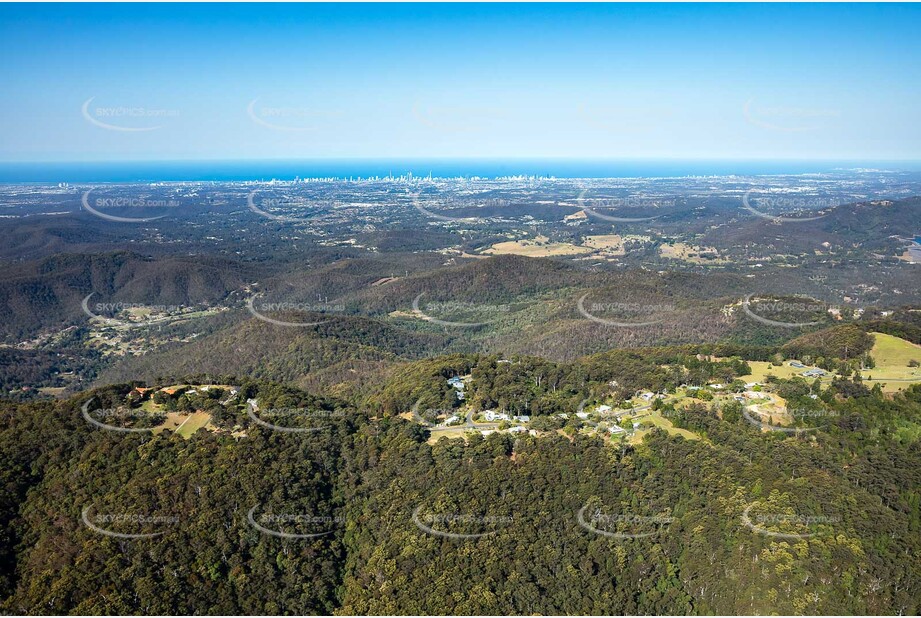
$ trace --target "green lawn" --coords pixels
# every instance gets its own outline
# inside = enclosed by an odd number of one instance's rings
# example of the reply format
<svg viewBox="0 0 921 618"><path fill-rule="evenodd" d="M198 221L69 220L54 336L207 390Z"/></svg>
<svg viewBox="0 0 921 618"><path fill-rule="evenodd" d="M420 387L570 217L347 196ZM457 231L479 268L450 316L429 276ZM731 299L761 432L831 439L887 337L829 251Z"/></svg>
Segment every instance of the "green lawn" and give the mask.
<svg viewBox="0 0 921 618"><path fill-rule="evenodd" d="M909 361L914 360L921 362L921 347L906 340L893 336L881 333L871 333L876 340L870 353L876 364L876 368L864 370L862 376L867 384L871 386L876 383L881 383L884 391L893 392L906 387L913 382L921 382L921 368L912 368L908 366Z"/></svg>
<svg viewBox="0 0 921 618"><path fill-rule="evenodd" d="M778 378L787 379L798 376L812 367L802 368L791 367L789 359L779 367L765 361L746 361L752 369L752 373L738 378L746 382L759 382L763 383L768 375L772 375ZM822 381L831 381L831 375L822 378ZM805 378L811 383L816 378Z"/></svg>
<svg viewBox="0 0 921 618"><path fill-rule="evenodd" d="M435 444L440 438L445 437L450 439L463 438L468 433L477 433L463 426L454 428L440 429L431 431L429 440L428 441L429 444Z"/></svg>
<svg viewBox="0 0 921 618"><path fill-rule="evenodd" d="M204 412L194 412L182 425L181 428L177 429L177 434L186 439L190 437L199 429L207 425L211 419L210 415Z"/></svg>
<svg viewBox="0 0 921 618"><path fill-rule="evenodd" d="M661 416L659 412L651 412L650 414L642 417L638 422L643 423L649 423L666 431L671 435L679 435L690 440L699 440L700 436L690 431L676 427L667 419ZM645 435L651 429L639 429L629 441L634 444L639 444Z"/></svg>

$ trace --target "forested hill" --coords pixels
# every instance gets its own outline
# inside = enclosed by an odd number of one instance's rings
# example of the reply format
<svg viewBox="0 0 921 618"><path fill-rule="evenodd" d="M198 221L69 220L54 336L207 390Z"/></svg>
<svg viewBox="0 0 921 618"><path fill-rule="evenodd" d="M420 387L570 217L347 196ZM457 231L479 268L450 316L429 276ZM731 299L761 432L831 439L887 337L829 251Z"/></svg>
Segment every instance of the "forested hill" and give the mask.
<svg viewBox="0 0 921 618"><path fill-rule="evenodd" d="M0 403L0 468L4 490L0 499L0 593L4 612L55 614L685 614L918 614L921 602L921 386L891 395L840 379L819 392L830 413L821 428L806 432L760 432L734 408L697 404L672 416L672 423L701 437L693 441L652 430L639 445L613 444L601 438L550 431L537 436L504 433L433 442L422 424L272 384L235 380L235 389L168 389L154 396L168 411L205 410L214 424L193 433L106 430L86 420L83 406L98 416L122 402L145 409L129 386L111 387L60 402ZM247 401L257 401L262 415L276 409L278 426L311 415L324 418L317 431L285 432L253 420Z"/></svg>

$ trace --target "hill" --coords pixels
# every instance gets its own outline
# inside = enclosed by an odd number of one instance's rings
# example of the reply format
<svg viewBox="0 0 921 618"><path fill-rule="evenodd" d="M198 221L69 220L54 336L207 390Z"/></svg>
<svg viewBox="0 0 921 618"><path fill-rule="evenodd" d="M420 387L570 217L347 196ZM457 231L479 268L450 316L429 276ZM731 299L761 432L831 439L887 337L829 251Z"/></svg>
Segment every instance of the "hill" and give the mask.
<svg viewBox="0 0 921 618"><path fill-rule="evenodd" d="M671 417L676 426L705 439L689 440L652 428L639 444L610 445L602 437L498 434L429 443L425 427L399 418L372 419L360 407L249 379L237 382L235 396L176 393L173 405L202 405L220 427L183 437L170 432L125 434L101 429L85 421L80 408L95 399L103 411L132 401L128 385L94 391L63 402L0 403L0 477L6 490L0 498L0 596L5 613L256 614L768 614L916 614L921 607L921 542L919 434L907 430L921 422L921 387L892 397L832 385L822 399L837 415L810 437L760 431L731 410L695 405ZM271 430L246 415L247 399L260 402L262 410L324 410L325 431L299 435ZM530 369L505 384L525 389L534 383ZM629 357L614 356L610 368L623 368ZM464 359L444 358L445 368Z"/></svg>
<svg viewBox="0 0 921 618"><path fill-rule="evenodd" d="M0 279L0 312L7 317L0 325L0 336L11 339L19 339L33 335L44 329L58 329L88 320L81 307L82 300L90 293L94 294L93 302L150 304L155 305L205 305L217 302L256 277L257 269L224 258L198 256L153 258L127 252L100 254L70 254L21 264L5 269Z"/></svg>

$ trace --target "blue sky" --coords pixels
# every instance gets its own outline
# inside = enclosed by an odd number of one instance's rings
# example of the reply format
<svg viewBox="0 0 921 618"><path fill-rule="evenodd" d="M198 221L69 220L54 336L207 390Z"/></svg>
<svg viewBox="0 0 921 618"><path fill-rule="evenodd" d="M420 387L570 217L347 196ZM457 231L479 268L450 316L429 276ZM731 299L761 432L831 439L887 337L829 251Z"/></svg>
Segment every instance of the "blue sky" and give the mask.
<svg viewBox="0 0 921 618"><path fill-rule="evenodd" d="M545 157L549 158L798 159L921 159L921 5L659 4L597 4L213 5L22 5L0 4L0 84L0 161L100 161L206 159Z"/></svg>

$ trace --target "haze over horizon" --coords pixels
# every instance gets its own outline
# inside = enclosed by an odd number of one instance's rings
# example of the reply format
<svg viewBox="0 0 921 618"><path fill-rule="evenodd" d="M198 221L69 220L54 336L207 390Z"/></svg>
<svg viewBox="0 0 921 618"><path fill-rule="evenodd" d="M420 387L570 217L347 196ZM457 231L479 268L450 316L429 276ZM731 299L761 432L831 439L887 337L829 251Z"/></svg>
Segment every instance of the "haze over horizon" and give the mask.
<svg viewBox="0 0 921 618"><path fill-rule="evenodd" d="M921 131L915 102L920 94L921 43L915 35L921 16L918 5L626 5L231 5L216 15L205 6L171 4L54 6L3 5L1 51L9 60L0 70L8 94L0 104L0 162L62 162L363 159L446 159L872 161L921 160Z"/></svg>

